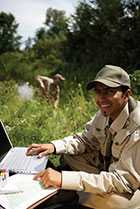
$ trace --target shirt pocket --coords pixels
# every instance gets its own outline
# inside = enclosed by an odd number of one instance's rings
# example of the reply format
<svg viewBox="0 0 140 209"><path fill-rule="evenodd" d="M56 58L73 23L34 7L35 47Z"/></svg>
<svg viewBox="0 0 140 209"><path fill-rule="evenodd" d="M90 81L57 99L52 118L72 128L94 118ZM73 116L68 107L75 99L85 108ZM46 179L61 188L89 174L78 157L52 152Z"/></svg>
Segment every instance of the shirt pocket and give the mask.
<svg viewBox="0 0 140 209"><path fill-rule="evenodd" d="M112 149L112 156L117 160L119 160L121 156L123 150L125 146L128 142L129 140L129 136L130 134L128 130L124 129L123 129L119 131L115 136L113 140Z"/></svg>

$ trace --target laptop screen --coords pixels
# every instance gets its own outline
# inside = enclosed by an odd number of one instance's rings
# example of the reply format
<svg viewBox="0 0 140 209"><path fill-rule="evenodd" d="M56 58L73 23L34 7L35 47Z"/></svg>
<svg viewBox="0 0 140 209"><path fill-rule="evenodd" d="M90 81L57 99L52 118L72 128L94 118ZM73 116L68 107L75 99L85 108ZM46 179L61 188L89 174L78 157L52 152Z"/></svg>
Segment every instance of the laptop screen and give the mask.
<svg viewBox="0 0 140 209"><path fill-rule="evenodd" d="M0 122L0 158L10 150L10 148L12 148L13 147L11 142L6 131L2 122L1 120Z"/></svg>

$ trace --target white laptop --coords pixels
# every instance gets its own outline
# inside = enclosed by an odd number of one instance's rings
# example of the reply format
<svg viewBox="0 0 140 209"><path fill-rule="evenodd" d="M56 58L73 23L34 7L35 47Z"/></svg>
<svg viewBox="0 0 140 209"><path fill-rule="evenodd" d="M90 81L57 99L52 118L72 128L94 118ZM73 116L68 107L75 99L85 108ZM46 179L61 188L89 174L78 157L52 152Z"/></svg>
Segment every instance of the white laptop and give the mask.
<svg viewBox="0 0 140 209"><path fill-rule="evenodd" d="M31 174L35 174L44 169L45 169L46 166L48 161L48 157L47 156L40 158L37 157L39 156L26 156L26 153L27 147L13 147L13 146L10 139L2 122L1 120L0 122L0 160L1 158L0 165L0 169L6 169L10 171L10 172L19 173Z"/></svg>

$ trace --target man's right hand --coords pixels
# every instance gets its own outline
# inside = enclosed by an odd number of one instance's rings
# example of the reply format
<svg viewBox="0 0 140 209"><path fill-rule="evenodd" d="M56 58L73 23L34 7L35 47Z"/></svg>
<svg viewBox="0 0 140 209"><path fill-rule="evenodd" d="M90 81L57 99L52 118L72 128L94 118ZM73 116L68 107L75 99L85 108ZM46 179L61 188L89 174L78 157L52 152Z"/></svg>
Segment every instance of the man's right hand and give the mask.
<svg viewBox="0 0 140 209"><path fill-rule="evenodd" d="M26 154L27 156L34 155L38 155L38 157L42 157L47 155L50 154L54 153L55 149L54 145L51 143L47 143L49 144L31 144L28 148Z"/></svg>

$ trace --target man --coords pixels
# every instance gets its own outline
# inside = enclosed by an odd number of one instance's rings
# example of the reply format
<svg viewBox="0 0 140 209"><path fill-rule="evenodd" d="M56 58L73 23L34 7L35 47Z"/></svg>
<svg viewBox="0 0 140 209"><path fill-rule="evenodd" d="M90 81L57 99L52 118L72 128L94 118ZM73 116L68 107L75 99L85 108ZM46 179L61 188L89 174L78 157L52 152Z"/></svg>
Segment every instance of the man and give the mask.
<svg viewBox="0 0 140 209"><path fill-rule="evenodd" d="M49 103L53 104L54 107L57 108L59 103L60 93L60 88L59 86L61 81L64 81L65 79L62 75L58 74L57 74L52 77L54 78L50 78L45 76L38 75L36 78L36 79L39 83L42 93L47 99Z"/></svg>
<svg viewBox="0 0 140 209"><path fill-rule="evenodd" d="M45 187L54 186L62 189L63 190L76 190L79 194L79 203L90 208L99 209L140 209L140 161L139 163L140 155L140 102L135 101L131 96L131 88L129 76L122 68L110 65L105 65L98 73L95 79L88 83L87 88L88 90L93 89L95 93L95 101L99 108L99 110L91 121L87 123L85 131L80 135L76 135L72 137L67 137L62 140L56 140L49 144L33 144L28 148L27 155L38 154L40 157L44 155L53 153L64 154L64 162L74 171L65 171L59 172L50 168L46 169L39 174L34 178L40 180Z"/></svg>

